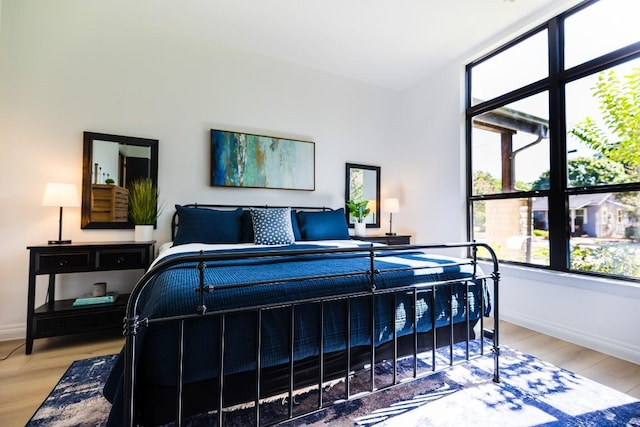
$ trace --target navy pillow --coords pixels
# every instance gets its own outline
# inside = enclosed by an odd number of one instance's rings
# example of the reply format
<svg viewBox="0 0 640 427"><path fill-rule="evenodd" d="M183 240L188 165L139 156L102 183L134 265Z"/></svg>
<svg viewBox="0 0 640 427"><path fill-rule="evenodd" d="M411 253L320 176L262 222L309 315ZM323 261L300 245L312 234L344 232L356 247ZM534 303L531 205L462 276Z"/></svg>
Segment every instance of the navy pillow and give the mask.
<svg viewBox="0 0 640 427"><path fill-rule="evenodd" d="M241 220L242 210L241 208L231 211L225 211L203 208L187 207L175 205L178 215L178 230L174 240L174 246L189 243L239 243L241 236Z"/></svg>
<svg viewBox="0 0 640 427"><path fill-rule="evenodd" d="M302 240L301 231L300 231L298 219L297 214L295 210L291 210L291 221L295 240L298 241Z"/></svg>
<svg viewBox="0 0 640 427"><path fill-rule="evenodd" d="M298 221L301 233L302 240L350 240L344 209L341 208L336 210L317 212L298 212Z"/></svg>

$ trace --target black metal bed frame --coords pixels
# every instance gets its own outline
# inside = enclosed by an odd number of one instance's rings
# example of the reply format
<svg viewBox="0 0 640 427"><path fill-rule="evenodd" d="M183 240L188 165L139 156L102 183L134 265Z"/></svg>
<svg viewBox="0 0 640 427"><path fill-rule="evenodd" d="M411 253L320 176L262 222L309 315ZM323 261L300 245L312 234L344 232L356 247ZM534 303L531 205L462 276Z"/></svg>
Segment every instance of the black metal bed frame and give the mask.
<svg viewBox="0 0 640 427"><path fill-rule="evenodd" d="M298 418L300 414L294 415L293 407L294 379L294 320L296 307L313 302L321 305L319 325L323 325L323 305L330 301L354 299L367 296L371 298L371 317L375 316L374 296L382 294L404 292L413 292L413 378L422 377L417 372L418 337L416 311L417 292L431 289L432 307L435 299L435 289L448 285L452 291L453 284L465 283L467 296L470 286L484 286L487 280L493 281L493 328L485 331L483 315L487 301L481 298L480 312L481 350L479 355L470 356L469 349L470 338L469 329L469 302L466 298L466 344L465 361L484 355L484 335L492 339L491 349L494 359L493 382L499 382L499 279L498 262L494 252L488 245L481 243L456 243L434 245L412 245L358 248L299 250L283 252L278 250L237 254L231 253L188 255L161 261L143 276L133 290L129 300L125 322L125 344L124 417L126 425L135 425L135 398L137 354L135 349L138 331L154 323L169 322L178 322L178 356L175 423L180 427L184 420L183 410L184 368L184 338L185 322L190 319L213 315L220 316L219 371L217 382L217 421L219 426L223 425L223 418L225 383L224 365L226 316L233 313L253 311L257 313L256 359L255 408L256 425L260 425L260 400L268 396L261 396L261 336L262 314L265 310L288 307L290 311L289 326L290 330L289 355L288 419ZM368 270L352 274L369 276L370 286L369 291L343 294L317 300L300 300L283 303L248 306L241 309L217 310L206 307L204 303L204 295L224 286L255 286L301 280L299 277L274 281L257 281L249 283L215 286L204 284L204 271L209 261L245 258L282 257L335 253L368 252L370 261ZM376 277L386 272L376 268L375 257L378 251L391 249L398 250L424 250L457 248L470 250L471 257L455 265L472 265L473 277L410 285L394 288L376 289ZM153 278L170 267L185 262L196 263L200 278L197 288L199 303L192 313L164 318L138 318L138 303L140 295ZM347 320L346 355L347 359L345 385L347 399L351 398L349 387L349 377L352 370L349 347L351 340L350 311L346 316ZM487 274L481 273L477 267L477 250L481 247L487 250L493 264L493 271ZM320 353L318 371L318 386L321 391L325 379L323 357L323 327L321 327L319 341ZM395 326L393 332L393 382L389 387L399 384L396 375L396 362L398 358L398 336ZM454 365L452 298L450 298L449 317L451 338L449 342L449 365ZM370 347L371 367L376 364L375 322L371 321ZM433 372L436 368L436 356L435 309L432 309L433 341ZM377 391L374 369L370 369L370 392ZM317 410L323 409L326 405L319 391ZM302 280L320 278L310 275ZM410 266L405 270L416 270ZM346 303L348 311L352 305Z"/></svg>

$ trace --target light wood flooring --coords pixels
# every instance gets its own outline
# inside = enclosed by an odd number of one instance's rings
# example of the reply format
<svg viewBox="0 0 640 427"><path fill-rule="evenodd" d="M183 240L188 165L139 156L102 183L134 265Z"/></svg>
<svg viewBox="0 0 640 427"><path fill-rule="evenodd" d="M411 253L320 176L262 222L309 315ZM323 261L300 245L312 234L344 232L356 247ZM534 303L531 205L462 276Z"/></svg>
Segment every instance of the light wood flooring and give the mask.
<svg viewBox="0 0 640 427"><path fill-rule="evenodd" d="M23 342L19 340L0 342L0 426L24 426L73 361L101 355L113 354L119 351L123 344L123 338L115 334L93 334L89 336L77 336L35 340L33 354L28 356L24 355L24 346L20 347L7 358L8 354ZM501 344L514 348L636 397L640 399L640 365L635 364L582 347L505 322L501 322L500 338Z"/></svg>

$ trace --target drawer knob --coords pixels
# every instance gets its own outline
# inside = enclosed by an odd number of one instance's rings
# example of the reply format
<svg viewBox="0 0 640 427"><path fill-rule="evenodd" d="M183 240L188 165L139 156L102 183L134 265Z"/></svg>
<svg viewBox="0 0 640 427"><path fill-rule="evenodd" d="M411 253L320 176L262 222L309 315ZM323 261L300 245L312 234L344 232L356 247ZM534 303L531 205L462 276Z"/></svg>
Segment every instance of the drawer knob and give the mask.
<svg viewBox="0 0 640 427"><path fill-rule="evenodd" d="M66 259L61 259L59 262L59 266L62 267L64 267L68 265L68 260Z"/></svg>
<svg viewBox="0 0 640 427"><path fill-rule="evenodd" d="M121 257L118 257L116 262L118 263L116 264L121 264L125 262L125 258L123 256L119 256Z"/></svg>

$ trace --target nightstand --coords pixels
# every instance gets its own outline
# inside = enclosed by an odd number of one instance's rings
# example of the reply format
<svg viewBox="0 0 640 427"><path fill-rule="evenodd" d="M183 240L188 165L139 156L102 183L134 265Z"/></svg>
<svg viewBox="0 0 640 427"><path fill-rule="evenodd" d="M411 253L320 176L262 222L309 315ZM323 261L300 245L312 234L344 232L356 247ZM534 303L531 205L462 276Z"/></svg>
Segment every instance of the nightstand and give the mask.
<svg viewBox="0 0 640 427"><path fill-rule="evenodd" d="M406 245L410 244L411 235L369 235L367 236L356 236L352 237L352 239L365 241L377 243L381 243L389 245Z"/></svg>
<svg viewBox="0 0 640 427"><path fill-rule="evenodd" d="M128 294L121 294L114 303L73 307L74 299L56 300L55 295L56 274L138 269L143 270L147 269L153 259L155 241L149 242L115 242L77 243L53 245L40 245L26 247L30 251L27 316L26 354L31 354L34 339L116 328L122 328L122 323L126 313ZM39 307L35 307L36 279L37 275L49 275L47 303ZM88 294L92 287L87 286Z"/></svg>

